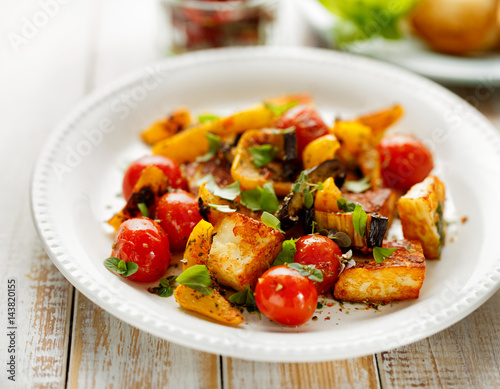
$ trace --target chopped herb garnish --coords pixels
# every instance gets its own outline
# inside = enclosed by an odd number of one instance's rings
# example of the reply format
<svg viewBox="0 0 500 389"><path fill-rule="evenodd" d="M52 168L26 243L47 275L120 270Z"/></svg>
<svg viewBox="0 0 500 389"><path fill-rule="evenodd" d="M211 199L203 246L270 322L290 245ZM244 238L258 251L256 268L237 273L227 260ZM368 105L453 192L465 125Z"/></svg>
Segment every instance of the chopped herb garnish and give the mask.
<svg viewBox="0 0 500 389"><path fill-rule="evenodd" d="M293 262L294 263L287 264L287 266L296 270L303 276L307 277L311 280L317 282L322 282L323 280L323 274L321 270L317 269L316 269L315 265L303 265L299 263Z"/></svg>
<svg viewBox="0 0 500 389"><path fill-rule="evenodd" d="M218 187L212 174L207 174L196 181L195 184L199 187L201 187L204 182L205 186L212 194Z"/></svg>
<svg viewBox="0 0 500 389"><path fill-rule="evenodd" d="M138 203L137 206L141 213L144 217L149 218L149 212L147 207L145 203Z"/></svg>
<svg viewBox="0 0 500 389"><path fill-rule="evenodd" d="M258 310L254 296L254 292L250 289L250 285L247 285L247 288L245 290L235 293L228 298L228 300L238 305L245 306L249 312L259 311Z"/></svg>
<svg viewBox="0 0 500 389"><path fill-rule="evenodd" d="M371 177L367 176L357 181L345 181L344 186L345 188L351 192L356 193L362 193L370 188L371 188L372 184L370 182L370 178Z"/></svg>
<svg viewBox="0 0 500 389"><path fill-rule="evenodd" d="M323 309L323 305L320 301L319 303L318 301L316 309Z"/></svg>
<svg viewBox="0 0 500 389"><path fill-rule="evenodd" d="M124 277L127 277L135 273L139 268L137 264L131 261L127 262L116 257L110 257L106 259L105 258L104 263L105 267L110 270L116 272Z"/></svg>
<svg viewBox="0 0 500 389"><path fill-rule="evenodd" d="M265 224L270 227L278 230L283 233L285 232L281 229L281 224L279 220L273 215L265 211L264 211L261 216L261 221Z"/></svg>
<svg viewBox="0 0 500 389"><path fill-rule="evenodd" d="M260 168L266 165L273 160L276 154L278 153L279 149L278 147L270 144L266 144L258 146L253 146L248 149L253 158L253 162L256 167Z"/></svg>
<svg viewBox="0 0 500 389"><path fill-rule="evenodd" d="M219 118L219 116L211 114L199 114L197 118L199 123L204 123L213 121Z"/></svg>
<svg viewBox="0 0 500 389"><path fill-rule="evenodd" d="M241 192L241 204L253 211L258 211L262 210L271 213L273 213L277 211L279 207L279 203L273 187L272 183L267 183L262 187L258 187L254 189L247 191Z"/></svg>
<svg viewBox="0 0 500 389"><path fill-rule="evenodd" d="M226 188L221 188L217 187L213 192L214 195L226 200L233 201L236 197L240 195L241 190L240 189L240 185L239 181L236 181L231 184L225 187Z"/></svg>
<svg viewBox="0 0 500 389"><path fill-rule="evenodd" d="M197 291L204 295L208 295L212 293L210 273L205 265L195 265L188 268L176 278L177 282L188 287Z"/></svg>
<svg viewBox="0 0 500 389"><path fill-rule="evenodd" d="M150 288L148 290L149 292L157 295L161 297L168 297L172 295L173 293L173 287L175 280L176 276L170 276L166 278L160 278L159 286Z"/></svg>
<svg viewBox="0 0 500 389"><path fill-rule="evenodd" d="M222 143L220 137L214 134L207 132L205 135L207 139L209 144L209 148L208 152L204 155L197 158L195 162L206 162L213 158L217 153Z"/></svg>
<svg viewBox="0 0 500 389"><path fill-rule="evenodd" d="M366 213L360 204L356 204L356 206L353 212L352 221L353 219L353 226L356 232L362 237L364 236L366 228L366 225L368 217Z"/></svg>
<svg viewBox="0 0 500 389"><path fill-rule="evenodd" d="M295 244L299 239L291 239L285 240L282 244L282 248L272 265L272 267L282 265L286 263L293 263L295 254L297 250Z"/></svg>
<svg viewBox="0 0 500 389"><path fill-rule="evenodd" d="M304 196L304 203L305 207L309 209L313 206L314 202L314 198L313 193L318 190L323 190L324 188L323 183L321 182L314 184L308 181L309 178L305 171L302 171L297 181L294 185L293 190L295 194L301 192Z"/></svg>
<svg viewBox="0 0 500 389"><path fill-rule="evenodd" d="M330 229L332 230L328 230L324 229L320 231L317 232L320 234L326 236L330 239L336 242L339 247L350 247L351 243L351 239L350 238L345 232L339 231L334 228Z"/></svg>
<svg viewBox="0 0 500 389"><path fill-rule="evenodd" d="M292 101L290 102L285 104L279 105L268 103L264 103L265 107L269 109L273 115L277 116L281 116L282 115L289 109L297 105L299 103L296 101Z"/></svg>
<svg viewBox="0 0 500 389"><path fill-rule="evenodd" d="M379 264L383 262L389 257L396 251L396 248L388 248L374 247L373 252L373 256L377 264Z"/></svg>
<svg viewBox="0 0 500 389"><path fill-rule="evenodd" d="M209 207L217 210L218 211L225 213L231 213L236 212L236 209L231 208L227 205L213 204L209 203L208 205Z"/></svg>
<svg viewBox="0 0 500 389"><path fill-rule="evenodd" d="M356 203L349 201L348 201L344 198L340 198L338 199L337 200L337 205L340 211L349 212L353 212L356 206Z"/></svg>

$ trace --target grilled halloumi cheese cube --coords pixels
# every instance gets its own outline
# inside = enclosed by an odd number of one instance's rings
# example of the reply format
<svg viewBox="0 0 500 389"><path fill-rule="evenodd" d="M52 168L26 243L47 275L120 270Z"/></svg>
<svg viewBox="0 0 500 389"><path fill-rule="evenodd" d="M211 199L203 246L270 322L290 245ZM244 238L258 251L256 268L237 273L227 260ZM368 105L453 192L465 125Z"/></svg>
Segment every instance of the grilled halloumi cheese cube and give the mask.
<svg viewBox="0 0 500 389"><path fill-rule="evenodd" d="M426 264L421 245L416 241L403 240L397 241L391 240L384 243L383 247L396 248L395 252L381 263L377 264L371 254L356 254L352 257L356 262L355 266L344 270L340 275L334 289L334 295L336 299L351 302L385 303L395 301L418 298L421 287L424 280Z"/></svg>
<svg viewBox="0 0 500 389"><path fill-rule="evenodd" d="M391 226L395 211L396 205L396 193L394 190L387 188L381 188L374 190L371 189L361 193L343 192L343 196L349 201L361 204L366 213L377 213L388 218L388 227Z"/></svg>
<svg viewBox="0 0 500 389"><path fill-rule="evenodd" d="M443 215L445 200L445 188L443 183L435 176L431 175L421 182L413 186L405 195L400 198L397 206L402 226L404 237L407 239L412 239L420 241L424 250L424 254L427 259L435 259L440 257L441 250L445 242L445 224L443 219Z"/></svg>
<svg viewBox="0 0 500 389"><path fill-rule="evenodd" d="M214 234L207 265L213 272L218 282L222 285L230 287L238 291L245 290L247 285L254 287L258 279L274 260L281 249L284 238L283 234L259 221L250 218L238 213L234 213L217 221L213 229Z"/></svg>

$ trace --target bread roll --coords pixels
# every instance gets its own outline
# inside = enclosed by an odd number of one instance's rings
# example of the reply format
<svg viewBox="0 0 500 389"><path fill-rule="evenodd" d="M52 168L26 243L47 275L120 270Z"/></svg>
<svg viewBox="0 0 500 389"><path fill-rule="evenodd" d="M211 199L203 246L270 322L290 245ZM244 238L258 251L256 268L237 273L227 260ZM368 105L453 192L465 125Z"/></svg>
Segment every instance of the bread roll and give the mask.
<svg viewBox="0 0 500 389"><path fill-rule="evenodd" d="M416 34L420 37L432 48L441 52L460 55L479 53L493 48L498 45L500 36L500 0L422 0L409 18Z"/></svg>

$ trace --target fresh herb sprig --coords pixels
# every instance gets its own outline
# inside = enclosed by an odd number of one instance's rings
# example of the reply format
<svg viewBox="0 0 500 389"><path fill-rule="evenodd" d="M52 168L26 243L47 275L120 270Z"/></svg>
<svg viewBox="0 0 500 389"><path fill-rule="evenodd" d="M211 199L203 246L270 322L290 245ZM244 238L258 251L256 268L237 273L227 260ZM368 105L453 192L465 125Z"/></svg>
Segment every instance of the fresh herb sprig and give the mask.
<svg viewBox="0 0 500 389"><path fill-rule="evenodd" d="M148 290L150 293L155 294L161 297L168 297L172 295L173 293L174 285L176 276L169 276L166 278L160 278L159 285L160 286L149 288Z"/></svg>
<svg viewBox="0 0 500 389"><path fill-rule="evenodd" d="M258 187L254 189L246 191L241 191L241 204L247 208L253 211L266 211L270 213L273 213L277 211L279 207L279 203L273 187L272 183L266 183L262 187Z"/></svg>
<svg viewBox="0 0 500 389"><path fill-rule="evenodd" d="M304 204L308 209L312 207L314 203L314 198L313 193L319 190L323 190L324 188L323 184L320 182L316 184L309 182L309 178L305 171L302 171L298 179L293 188L293 193L302 193L304 196Z"/></svg>
<svg viewBox="0 0 500 389"><path fill-rule="evenodd" d="M281 228L281 223L278 218L277 218L273 215L265 211L264 211L261 216L261 221L269 227L276 229L282 233L284 233L284 232Z"/></svg>
<svg viewBox="0 0 500 389"><path fill-rule="evenodd" d="M379 264L383 262L393 254L396 250L396 248L388 248L374 247L373 252L373 256L377 264Z"/></svg>
<svg viewBox="0 0 500 389"><path fill-rule="evenodd" d="M318 282L322 282L323 280L323 274L321 270L317 269L316 269L315 265L303 265L299 263L294 262L292 263L287 264L287 266L298 271L301 275L306 277L313 281Z"/></svg>
<svg viewBox="0 0 500 389"><path fill-rule="evenodd" d="M197 158L195 162L206 162L213 158L217 153L221 146L222 142L220 137L214 134L207 132L205 135L209 144L209 148L206 154Z"/></svg>
<svg viewBox="0 0 500 389"><path fill-rule="evenodd" d="M269 144L262 145L249 147L249 151L252 156L255 167L260 168L270 163L274 158L279 151L279 147Z"/></svg>
<svg viewBox="0 0 500 389"><path fill-rule="evenodd" d="M254 292L250 289L250 285L247 285L246 289L235 293L228 298L229 301L234 303L238 305L245 306L249 312L253 312L258 311L258 309L254 295Z"/></svg>
<svg viewBox="0 0 500 389"><path fill-rule="evenodd" d="M104 264L107 269L116 272L124 277L128 277L137 272L139 267L136 263L130 261L126 262L116 257L110 257L104 260Z"/></svg>
<svg viewBox="0 0 500 389"><path fill-rule="evenodd" d="M205 265L195 265L183 271L176 279L178 283L186 286L199 292L203 295L208 295L212 293L212 289L211 287L212 283L208 269Z"/></svg>
<svg viewBox="0 0 500 389"><path fill-rule="evenodd" d="M272 265L272 267L286 264L287 263L293 263L295 254L297 250L296 247L296 243L299 239L295 239L291 238L293 239L285 240L282 244L282 248Z"/></svg>

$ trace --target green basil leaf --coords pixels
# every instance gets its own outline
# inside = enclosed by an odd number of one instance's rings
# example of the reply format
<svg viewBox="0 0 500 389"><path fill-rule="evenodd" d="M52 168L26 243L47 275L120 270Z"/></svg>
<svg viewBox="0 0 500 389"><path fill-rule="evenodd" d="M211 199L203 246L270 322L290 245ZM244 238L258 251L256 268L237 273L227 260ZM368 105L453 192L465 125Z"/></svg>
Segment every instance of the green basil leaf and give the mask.
<svg viewBox="0 0 500 389"><path fill-rule="evenodd" d="M145 203L138 203L137 205L141 213L144 217L149 218L149 212L147 207Z"/></svg>
<svg viewBox="0 0 500 389"><path fill-rule="evenodd" d="M127 266L125 261L124 260L120 260L118 263L117 268L117 272L119 272L121 274L125 273L127 270Z"/></svg>
<svg viewBox="0 0 500 389"><path fill-rule="evenodd" d="M278 199L275 193L274 188L272 183L266 183L263 187L261 194L260 205L262 210L271 213L273 213L277 211L279 207Z"/></svg>
<svg viewBox="0 0 500 389"><path fill-rule="evenodd" d="M112 271L118 271L118 265L121 260L119 258L115 257L110 257L104 260L104 264L106 268Z"/></svg>
<svg viewBox="0 0 500 389"><path fill-rule="evenodd" d="M270 144L266 144L259 146L254 146L249 148L249 151L253 158L253 162L256 167L260 168L266 165L273 160L273 159L278 152L279 151L278 147L274 146Z"/></svg>
<svg viewBox="0 0 500 389"><path fill-rule="evenodd" d="M282 244L282 248L272 265L272 267L282 265L286 263L293 263L295 254L297 250L295 242L299 239L295 239L291 238L293 239L285 240Z"/></svg>
<svg viewBox="0 0 500 389"><path fill-rule="evenodd" d="M209 207L217 210L224 213L231 213L236 212L236 209L233 209L231 208L227 205L223 205L213 204L209 203L208 205Z"/></svg>
<svg viewBox="0 0 500 389"><path fill-rule="evenodd" d="M218 189L218 187L212 174L209 174L202 177L195 182L196 186L201 187L204 182L206 187L211 193L215 193L213 192Z"/></svg>
<svg viewBox="0 0 500 389"><path fill-rule="evenodd" d="M364 236L366 228L366 225L368 217L366 213L360 204L356 204L356 206L353 212L353 216L352 218L355 231L362 237Z"/></svg>
<svg viewBox="0 0 500 389"><path fill-rule="evenodd" d="M388 248L374 247L373 252L373 256L377 264L379 264L383 262L389 257L396 251L396 248Z"/></svg>
<svg viewBox="0 0 500 389"><path fill-rule="evenodd" d="M345 181L345 182L343 186L348 190L351 192L356 193L362 193L370 188L371 188L372 184L370 182L370 178L371 177L367 176L362 179L357 181Z"/></svg>
<svg viewBox="0 0 500 389"><path fill-rule="evenodd" d="M309 190L306 194L305 192L304 201L304 203L305 207L309 209L313 206L314 202L314 198L311 192Z"/></svg>
<svg viewBox="0 0 500 389"><path fill-rule="evenodd" d="M215 189L213 193L214 195L226 200L232 201L241 193L239 181L236 181L231 184L225 187L226 188L221 188L217 187L217 189Z"/></svg>
<svg viewBox="0 0 500 389"><path fill-rule="evenodd" d="M161 287L156 294L160 297L169 297L173 294L173 290L171 287L165 288L166 287Z"/></svg>
<svg viewBox="0 0 500 389"><path fill-rule="evenodd" d="M322 282L323 280L323 274L321 270L317 269L315 269L309 277L312 281L318 282Z"/></svg>
<svg viewBox="0 0 500 389"><path fill-rule="evenodd" d="M281 229L281 225L279 219L278 219L273 215L265 211L264 211L261 216L261 221L265 224L270 227L278 230L283 233L285 232Z"/></svg>
<svg viewBox="0 0 500 389"><path fill-rule="evenodd" d="M201 123L201 124L213 121L219 118L219 116L211 114L199 114L197 118L199 123Z"/></svg>
<svg viewBox="0 0 500 389"><path fill-rule="evenodd" d="M351 243L352 243L350 237L344 232L340 231L336 231L336 232L332 234L328 233L328 238L335 241L339 247L344 247L342 248L350 247Z"/></svg>
<svg viewBox="0 0 500 389"><path fill-rule="evenodd" d="M210 277L210 273L205 265L196 265L187 269L176 278L177 282L201 293L204 295L212 294L212 287L211 289L212 282Z"/></svg>
<svg viewBox="0 0 500 389"><path fill-rule="evenodd" d="M228 300L238 305L245 306L249 312L258 311L253 291L251 290L249 285L247 285L246 289L242 291L235 293L228 298Z"/></svg>
<svg viewBox="0 0 500 389"><path fill-rule="evenodd" d="M323 277L323 272L320 270L315 268L315 265L303 265L299 263L294 262L294 263L287 264L287 266L296 270L303 276L307 277L313 281L318 282L322 282L324 278Z"/></svg>
<svg viewBox="0 0 500 389"><path fill-rule="evenodd" d="M253 211L257 211L261 210L261 200L262 196L263 188L259 187L256 188L251 190L241 192L241 204L247 208Z"/></svg>
<svg viewBox="0 0 500 389"><path fill-rule="evenodd" d="M355 203L348 201L344 198L341 198L337 199L337 205L340 211L349 212L353 212L355 208L356 204L357 203Z"/></svg>
<svg viewBox="0 0 500 389"><path fill-rule="evenodd" d="M289 109L297 105L299 103L296 101L291 101L291 102L281 105L277 105L269 103L264 103L265 107L269 109L273 115L277 116L281 116L282 115Z"/></svg>
<svg viewBox="0 0 500 389"><path fill-rule="evenodd" d="M222 142L221 141L220 137L214 134L207 132L205 135L209 143L209 148L208 152L204 155L197 158L195 162L206 162L213 158L217 153L219 149Z"/></svg>
<svg viewBox="0 0 500 389"><path fill-rule="evenodd" d="M130 262L126 262L126 269L124 273L123 274L122 273L123 277L127 277L137 272L139 268L138 264L134 262L128 261Z"/></svg>

